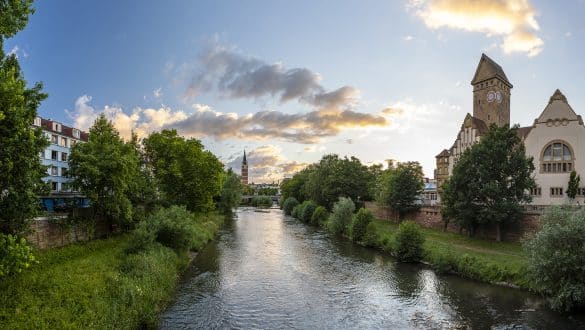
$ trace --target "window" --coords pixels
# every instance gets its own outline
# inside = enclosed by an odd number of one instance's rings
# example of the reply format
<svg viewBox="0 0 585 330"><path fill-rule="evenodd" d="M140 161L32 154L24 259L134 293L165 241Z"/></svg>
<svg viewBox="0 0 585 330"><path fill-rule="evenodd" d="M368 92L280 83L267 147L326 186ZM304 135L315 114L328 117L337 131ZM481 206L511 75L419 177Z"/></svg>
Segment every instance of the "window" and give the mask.
<svg viewBox="0 0 585 330"><path fill-rule="evenodd" d="M58 136L56 135L51 135L51 143L53 144L57 144L58 142Z"/></svg>
<svg viewBox="0 0 585 330"><path fill-rule="evenodd" d="M530 195L533 196L541 196L541 187L537 187L535 188L531 188L530 191Z"/></svg>
<svg viewBox="0 0 585 330"><path fill-rule="evenodd" d="M70 143L70 147L72 148L76 145L77 141L78 140L71 139Z"/></svg>
<svg viewBox="0 0 585 330"><path fill-rule="evenodd" d="M79 130L74 128L72 131L73 133L73 137L78 138L79 140L80 136L80 132Z"/></svg>
<svg viewBox="0 0 585 330"><path fill-rule="evenodd" d="M57 191L58 189L58 183L56 182L51 182L51 190L53 191Z"/></svg>
<svg viewBox="0 0 585 330"><path fill-rule="evenodd" d="M67 161L68 159L68 154L64 152L62 152L61 157L61 161Z"/></svg>
<svg viewBox="0 0 585 330"><path fill-rule="evenodd" d="M50 171L51 175L54 176L58 176L58 167L55 166L51 166Z"/></svg>
<svg viewBox="0 0 585 330"><path fill-rule="evenodd" d="M39 127L41 126L41 119L40 117L36 117L34 120L33 125Z"/></svg>
<svg viewBox="0 0 585 330"><path fill-rule="evenodd" d="M67 139L68 138L62 137L61 138L61 146L67 147L68 146Z"/></svg>
<svg viewBox="0 0 585 330"><path fill-rule="evenodd" d="M62 184L61 182L61 191L71 191L71 185L72 184L63 182Z"/></svg>
<svg viewBox="0 0 585 330"><path fill-rule="evenodd" d="M540 169L542 173L565 173L573 171L573 154L570 147L563 142L554 142L547 145L544 149L541 159L541 165Z"/></svg>
<svg viewBox="0 0 585 330"><path fill-rule="evenodd" d="M68 168L62 167L61 170L61 176L67 176L68 172Z"/></svg>
<svg viewBox="0 0 585 330"><path fill-rule="evenodd" d="M577 196L585 196L585 187L580 187L577 191Z"/></svg>
<svg viewBox="0 0 585 330"><path fill-rule="evenodd" d="M561 187L551 187L550 190L550 196L553 197L562 197L563 195L563 188Z"/></svg>
<svg viewBox="0 0 585 330"><path fill-rule="evenodd" d="M51 153L51 159L54 160L58 160L58 151L52 150Z"/></svg>
<svg viewBox="0 0 585 330"><path fill-rule="evenodd" d="M62 127L61 124L54 122L53 121L52 126L53 131L60 132L61 132Z"/></svg>

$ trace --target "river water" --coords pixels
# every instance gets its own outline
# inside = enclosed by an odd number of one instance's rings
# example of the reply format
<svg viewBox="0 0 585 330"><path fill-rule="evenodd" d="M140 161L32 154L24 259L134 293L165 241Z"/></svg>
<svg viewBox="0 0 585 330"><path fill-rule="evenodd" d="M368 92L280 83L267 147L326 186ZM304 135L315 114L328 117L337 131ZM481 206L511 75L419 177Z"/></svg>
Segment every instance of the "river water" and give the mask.
<svg viewBox="0 0 585 330"><path fill-rule="evenodd" d="M175 301L162 316L160 326L164 329L213 329L217 328L266 329L299 328L358 329L442 329L526 328L543 329L568 329L585 328L585 319L558 315L547 309L542 299L527 292L479 283L454 276L437 275L425 266L398 263L393 259L374 250L358 246L344 239L337 238L319 229L310 227L282 214L281 210L271 209L269 214L240 208L235 219L224 227L217 240L208 245L195 259L180 284Z"/></svg>

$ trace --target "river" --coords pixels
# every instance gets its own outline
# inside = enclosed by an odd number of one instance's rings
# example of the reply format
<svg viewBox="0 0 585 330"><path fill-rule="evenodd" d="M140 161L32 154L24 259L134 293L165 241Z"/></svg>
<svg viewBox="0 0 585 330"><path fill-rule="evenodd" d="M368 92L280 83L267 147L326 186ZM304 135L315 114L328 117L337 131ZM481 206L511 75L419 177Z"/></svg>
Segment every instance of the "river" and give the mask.
<svg viewBox="0 0 585 330"><path fill-rule="evenodd" d="M161 317L160 327L164 329L213 329L217 328L266 329L296 328L301 329L327 328L332 329L412 329L471 328L476 329L545 328L568 329L585 328L585 319L559 315L546 308L542 299L525 291L494 286L447 275L437 275L430 268L419 265L397 263L393 258L371 249L358 246L344 239L335 237L321 230L305 225L275 209L266 214L242 207L235 218L223 228L217 239L200 252L182 279L174 302Z"/></svg>

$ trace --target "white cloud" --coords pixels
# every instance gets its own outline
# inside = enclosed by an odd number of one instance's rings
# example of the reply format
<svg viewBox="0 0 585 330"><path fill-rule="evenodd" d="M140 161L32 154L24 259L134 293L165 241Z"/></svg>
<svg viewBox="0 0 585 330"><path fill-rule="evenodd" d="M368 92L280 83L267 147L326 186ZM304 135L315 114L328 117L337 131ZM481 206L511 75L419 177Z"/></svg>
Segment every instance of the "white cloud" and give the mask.
<svg viewBox="0 0 585 330"><path fill-rule="evenodd" d="M502 36L503 40L500 45L501 49L507 54L516 53L525 53L530 57L538 55L542 50L544 42L536 33L539 29L539 25L536 19L537 13L529 0L410 0L409 7L415 9L416 13L424 22L426 26L432 29L447 28L483 33L489 37L496 36Z"/></svg>
<svg viewBox="0 0 585 330"><path fill-rule="evenodd" d="M159 89L155 89L153 92L154 97L157 98L157 99L162 97L163 93L162 92L162 88L157 88Z"/></svg>
<svg viewBox="0 0 585 330"><path fill-rule="evenodd" d="M415 38L413 36L409 35L405 36L402 38L404 41L411 41Z"/></svg>

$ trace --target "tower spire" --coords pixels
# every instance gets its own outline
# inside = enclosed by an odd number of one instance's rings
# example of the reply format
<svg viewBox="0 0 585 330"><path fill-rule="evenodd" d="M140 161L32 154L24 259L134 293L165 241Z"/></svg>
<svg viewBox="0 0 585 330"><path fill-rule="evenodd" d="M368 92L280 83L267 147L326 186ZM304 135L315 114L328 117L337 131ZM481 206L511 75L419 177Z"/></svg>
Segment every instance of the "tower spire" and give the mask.
<svg viewBox="0 0 585 330"><path fill-rule="evenodd" d="M247 162L245 148L244 150L244 154L241 166L241 183L245 185L249 184L248 183L248 164Z"/></svg>

